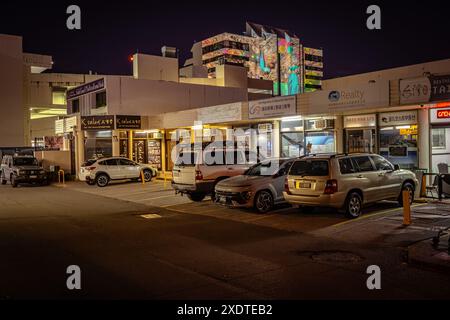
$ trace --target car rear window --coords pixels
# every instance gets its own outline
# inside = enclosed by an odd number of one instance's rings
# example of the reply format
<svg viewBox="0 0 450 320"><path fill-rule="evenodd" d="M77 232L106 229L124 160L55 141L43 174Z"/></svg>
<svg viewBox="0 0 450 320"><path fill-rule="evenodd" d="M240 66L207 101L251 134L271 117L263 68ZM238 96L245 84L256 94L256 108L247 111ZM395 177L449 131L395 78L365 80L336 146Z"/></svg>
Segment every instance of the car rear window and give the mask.
<svg viewBox="0 0 450 320"><path fill-rule="evenodd" d="M291 175L306 176L329 176L329 164L328 160L301 160L295 162L291 167L289 174Z"/></svg>
<svg viewBox="0 0 450 320"><path fill-rule="evenodd" d="M197 158L198 154L197 152L181 152L175 162L175 165L178 166L195 166L197 162Z"/></svg>
<svg viewBox="0 0 450 320"><path fill-rule="evenodd" d="M94 164L97 160L93 159L92 159L85 161L82 165L82 167L90 166Z"/></svg>

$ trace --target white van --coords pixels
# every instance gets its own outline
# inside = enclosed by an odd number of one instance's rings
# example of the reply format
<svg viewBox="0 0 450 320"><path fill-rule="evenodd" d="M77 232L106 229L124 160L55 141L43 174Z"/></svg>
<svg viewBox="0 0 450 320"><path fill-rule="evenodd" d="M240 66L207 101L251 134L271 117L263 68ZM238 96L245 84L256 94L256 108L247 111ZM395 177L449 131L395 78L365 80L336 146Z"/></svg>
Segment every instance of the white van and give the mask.
<svg viewBox="0 0 450 320"><path fill-rule="evenodd" d="M172 171L173 175L172 185L176 193L186 194L191 201L202 201L208 194L214 199L214 189L216 184L220 181L227 178L242 174L255 163L259 162L260 158L255 152L238 149L206 149L204 150L191 150L181 152L178 156Z"/></svg>

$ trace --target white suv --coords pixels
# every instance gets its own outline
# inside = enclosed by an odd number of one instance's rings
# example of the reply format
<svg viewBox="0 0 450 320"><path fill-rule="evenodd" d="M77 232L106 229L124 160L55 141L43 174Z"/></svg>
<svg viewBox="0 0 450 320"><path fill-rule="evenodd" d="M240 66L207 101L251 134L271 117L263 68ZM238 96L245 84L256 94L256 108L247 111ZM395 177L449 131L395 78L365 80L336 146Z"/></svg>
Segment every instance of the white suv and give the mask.
<svg viewBox="0 0 450 320"><path fill-rule="evenodd" d="M238 149L219 149L191 150L180 153L173 168L173 176L172 185L176 193L186 194L191 201L202 201L207 194L214 198L214 188L218 182L227 178L243 174L249 167L258 162L259 158L255 152Z"/></svg>
<svg viewBox="0 0 450 320"><path fill-rule="evenodd" d="M149 165L143 164L139 164L126 158L118 157L112 157L110 158L104 158L96 160L88 160L80 169L79 179L91 185L97 184L100 187L106 187L111 180L122 180L126 179L139 180L143 174L145 182L150 182L152 178L157 175L157 169Z"/></svg>

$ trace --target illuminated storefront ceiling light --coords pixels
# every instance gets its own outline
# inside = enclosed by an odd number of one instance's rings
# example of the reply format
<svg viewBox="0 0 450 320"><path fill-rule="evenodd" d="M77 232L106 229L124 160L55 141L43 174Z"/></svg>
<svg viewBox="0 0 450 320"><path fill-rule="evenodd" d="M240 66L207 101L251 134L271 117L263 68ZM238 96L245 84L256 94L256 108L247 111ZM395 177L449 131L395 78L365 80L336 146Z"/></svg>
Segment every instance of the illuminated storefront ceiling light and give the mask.
<svg viewBox="0 0 450 320"><path fill-rule="evenodd" d="M302 117L296 116L292 117L287 117L280 119L284 122L290 122L302 120Z"/></svg>

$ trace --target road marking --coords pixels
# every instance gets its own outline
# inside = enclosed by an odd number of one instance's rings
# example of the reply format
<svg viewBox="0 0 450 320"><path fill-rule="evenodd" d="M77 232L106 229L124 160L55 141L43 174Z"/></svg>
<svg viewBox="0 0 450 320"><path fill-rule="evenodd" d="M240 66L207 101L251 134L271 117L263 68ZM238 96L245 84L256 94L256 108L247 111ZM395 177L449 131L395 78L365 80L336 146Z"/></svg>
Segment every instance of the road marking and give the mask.
<svg viewBox="0 0 450 320"><path fill-rule="evenodd" d="M141 215L141 217L146 219L150 219L163 218L160 215L156 214L143 214L145 215Z"/></svg>
<svg viewBox="0 0 450 320"><path fill-rule="evenodd" d="M360 217L359 218L341 222L334 225L331 226L333 227L337 227L348 224L354 222L356 222L373 217L374 217L386 214L400 210L402 210L402 208L400 206L399 208L395 208L386 210L380 212L376 212L371 214L364 215ZM417 205L412 205L411 208L418 207L418 206L422 206L425 204L415 204Z"/></svg>
<svg viewBox="0 0 450 320"><path fill-rule="evenodd" d="M172 193L171 195L160 196L158 197L149 198L141 199L134 200L132 201L141 202L151 200L159 199L164 198L173 197Z"/></svg>

